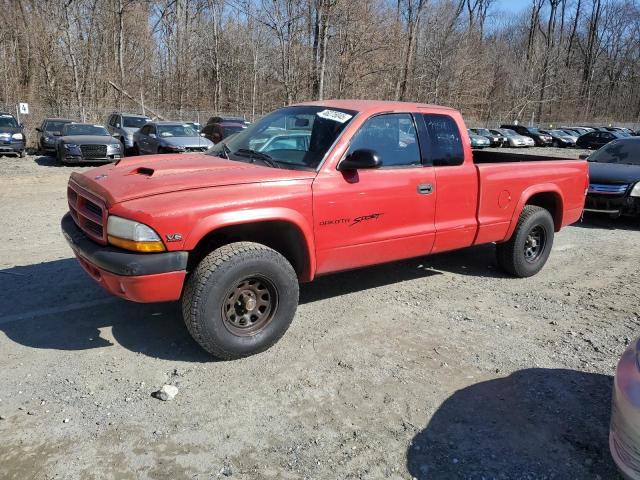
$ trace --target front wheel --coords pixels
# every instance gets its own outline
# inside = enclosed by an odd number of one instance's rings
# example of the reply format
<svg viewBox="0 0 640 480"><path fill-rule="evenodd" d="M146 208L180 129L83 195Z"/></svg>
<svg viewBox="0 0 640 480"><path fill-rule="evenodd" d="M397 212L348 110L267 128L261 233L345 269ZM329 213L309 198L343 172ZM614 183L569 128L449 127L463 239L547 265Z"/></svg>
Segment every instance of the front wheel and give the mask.
<svg viewBox="0 0 640 480"><path fill-rule="evenodd" d="M519 218L516 228L508 242L498 244L496 249L498 265L510 275L523 278L533 276L541 270L547 261L552 247L554 236L554 221L548 210L534 205L526 205Z"/></svg>
<svg viewBox="0 0 640 480"><path fill-rule="evenodd" d="M224 359L242 358L266 350L278 341L287 330L294 317L298 303L299 287L295 271L289 262L275 250L260 244L249 242L238 242L223 246L206 256L188 278L182 297L182 310L185 323L193 338L207 351L216 357Z"/></svg>

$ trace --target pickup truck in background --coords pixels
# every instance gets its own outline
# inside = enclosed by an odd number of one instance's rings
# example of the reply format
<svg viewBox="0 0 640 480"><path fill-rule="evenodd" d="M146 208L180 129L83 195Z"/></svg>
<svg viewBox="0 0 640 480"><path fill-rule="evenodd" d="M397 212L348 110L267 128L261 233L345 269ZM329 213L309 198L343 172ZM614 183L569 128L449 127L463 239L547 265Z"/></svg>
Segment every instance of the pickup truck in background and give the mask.
<svg viewBox="0 0 640 480"><path fill-rule="evenodd" d="M489 152L472 152L463 117L453 109L412 103L346 100L313 102L286 107L271 113L206 154L192 154L133 157L81 173L72 173L67 188L69 211L62 220L62 230L82 266L95 281L114 294L136 302L181 301L184 320L195 341L214 356L229 359L255 354L273 345L289 327L297 309L299 284L333 272L495 242L498 266L517 278L535 275L549 258L555 232L581 218L588 181L586 161ZM260 149L271 141L268 152Z"/></svg>

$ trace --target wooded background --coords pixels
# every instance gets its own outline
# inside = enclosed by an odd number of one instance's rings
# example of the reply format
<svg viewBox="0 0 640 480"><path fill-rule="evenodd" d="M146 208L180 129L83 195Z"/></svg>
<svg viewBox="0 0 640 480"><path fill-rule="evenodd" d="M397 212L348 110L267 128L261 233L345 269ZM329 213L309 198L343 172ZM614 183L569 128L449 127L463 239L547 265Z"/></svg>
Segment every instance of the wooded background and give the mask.
<svg viewBox="0 0 640 480"><path fill-rule="evenodd" d="M293 102L326 98L398 99L446 105L460 109L476 126L517 119L524 123L567 122L608 122L640 124L640 3L636 0L530 0L529 7L518 14L501 12L492 0L19 0L0 0L4 17L0 25L0 107L13 108L18 101L29 102L33 113L67 115L102 121L114 109L141 110L109 85L110 80L153 109L183 119L197 112L238 112L252 119L272 109Z"/></svg>

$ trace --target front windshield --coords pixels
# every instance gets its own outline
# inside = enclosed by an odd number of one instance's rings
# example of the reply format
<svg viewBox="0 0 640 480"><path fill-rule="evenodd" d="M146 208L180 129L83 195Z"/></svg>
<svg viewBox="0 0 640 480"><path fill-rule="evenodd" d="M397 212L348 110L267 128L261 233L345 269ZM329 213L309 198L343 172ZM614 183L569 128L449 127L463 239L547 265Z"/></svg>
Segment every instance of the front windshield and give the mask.
<svg viewBox="0 0 640 480"><path fill-rule="evenodd" d="M105 136L109 135L105 127L97 125L83 124L66 124L63 129L63 136L74 136L78 135L83 136L88 135Z"/></svg>
<svg viewBox="0 0 640 480"><path fill-rule="evenodd" d="M199 136L198 131L192 126L188 124L177 124L175 125L159 125L157 129L159 137L163 138L178 137L192 137Z"/></svg>
<svg viewBox="0 0 640 480"><path fill-rule="evenodd" d="M149 122L149 118L145 117L129 117L125 116L121 118L123 122L123 127L130 128L140 128Z"/></svg>
<svg viewBox="0 0 640 480"><path fill-rule="evenodd" d="M508 137L514 137L519 136L515 131L508 129L504 129L500 131L504 134L502 135L504 135Z"/></svg>
<svg viewBox="0 0 640 480"><path fill-rule="evenodd" d="M605 163L611 163L635 165L640 165L640 138L630 138L628 139L615 140L607 144L592 154L588 158L588 162Z"/></svg>
<svg viewBox="0 0 640 480"><path fill-rule="evenodd" d="M550 134L561 137L564 137L568 135L567 132L560 130L553 130L549 131Z"/></svg>
<svg viewBox="0 0 640 480"><path fill-rule="evenodd" d="M486 129L476 129L476 132L481 135L487 136L492 134Z"/></svg>
<svg viewBox="0 0 640 480"><path fill-rule="evenodd" d="M276 110L233 136L215 145L209 154L240 161L264 161L279 167L297 169L316 169L329 149L357 112L349 110L316 106L293 106Z"/></svg>
<svg viewBox="0 0 640 480"><path fill-rule="evenodd" d="M17 128L18 124L16 120L13 116L9 115L0 115L0 128Z"/></svg>
<svg viewBox="0 0 640 480"><path fill-rule="evenodd" d="M539 134L540 132L540 130L536 128L530 127L528 128L529 132Z"/></svg>

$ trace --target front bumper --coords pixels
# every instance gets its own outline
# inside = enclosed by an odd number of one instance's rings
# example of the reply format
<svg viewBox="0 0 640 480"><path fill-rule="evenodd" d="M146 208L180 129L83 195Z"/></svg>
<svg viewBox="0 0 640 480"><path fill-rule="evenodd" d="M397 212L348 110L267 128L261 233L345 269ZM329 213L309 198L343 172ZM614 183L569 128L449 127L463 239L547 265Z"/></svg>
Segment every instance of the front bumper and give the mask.
<svg viewBox="0 0 640 480"><path fill-rule="evenodd" d="M95 157L88 158L81 155L76 155L64 153L61 158L63 163L109 163L114 162L119 160L124 156L120 153L108 155L104 157L94 158Z"/></svg>
<svg viewBox="0 0 640 480"><path fill-rule="evenodd" d="M611 454L618 468L627 479L640 480L640 370L636 362L635 342L622 356L617 367L615 376L612 403L612 410L609 440Z"/></svg>
<svg viewBox="0 0 640 480"><path fill-rule="evenodd" d="M188 253L184 251L142 254L128 251L115 247L99 245L91 240L78 228L70 214L66 213L62 219L61 224L62 232L84 270L97 282L110 293L132 301L146 303L176 300L180 298L186 274Z"/></svg>
<svg viewBox="0 0 640 480"><path fill-rule="evenodd" d="M640 197L603 195L593 194L587 194L585 202L585 211L600 213L606 213L612 215L619 215L640 216Z"/></svg>
<svg viewBox="0 0 640 480"><path fill-rule="evenodd" d="M10 153L11 154L19 154L25 150L25 141L21 140L12 140L6 141L2 140L4 141L0 141L0 154Z"/></svg>

